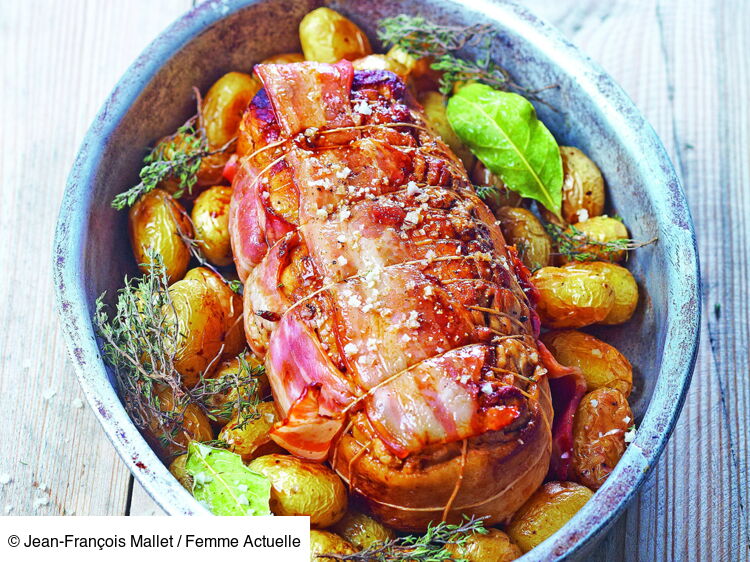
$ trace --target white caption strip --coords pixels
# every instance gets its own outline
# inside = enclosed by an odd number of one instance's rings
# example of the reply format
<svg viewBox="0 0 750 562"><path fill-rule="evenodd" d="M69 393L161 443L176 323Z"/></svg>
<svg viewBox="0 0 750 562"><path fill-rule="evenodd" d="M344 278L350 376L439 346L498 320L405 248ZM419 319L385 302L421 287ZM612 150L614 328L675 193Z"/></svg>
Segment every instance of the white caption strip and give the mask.
<svg viewBox="0 0 750 562"><path fill-rule="evenodd" d="M225 556L240 555L229 559L286 562L306 562L310 560L309 532L309 517L114 517L98 516L94 517L58 516L50 517L0 517L0 561L38 560L43 555L51 560L74 559L78 562L102 562L168 560L172 557L183 562L215 560Z"/></svg>

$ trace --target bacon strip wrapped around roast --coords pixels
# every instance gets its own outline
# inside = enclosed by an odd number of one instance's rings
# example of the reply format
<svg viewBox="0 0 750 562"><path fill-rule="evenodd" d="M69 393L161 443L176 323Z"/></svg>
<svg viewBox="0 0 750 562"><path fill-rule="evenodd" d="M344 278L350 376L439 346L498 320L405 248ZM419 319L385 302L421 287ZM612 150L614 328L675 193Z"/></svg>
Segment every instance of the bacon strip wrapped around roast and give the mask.
<svg viewBox="0 0 750 562"><path fill-rule="evenodd" d="M245 287L245 324L249 345L264 358L276 403L284 419L272 430L273 439L296 456L328 462L385 523L404 530L423 530L430 521L459 521L461 514L489 516L489 524L507 519L541 483L550 465L552 408L545 364L537 343L539 326L526 270L504 241L493 214L476 195L461 162L426 125L419 107L399 78L387 71L354 71L349 61L332 65L309 62L255 67L264 87L254 98L243 119L237 148L240 156L230 213L233 254Z"/></svg>

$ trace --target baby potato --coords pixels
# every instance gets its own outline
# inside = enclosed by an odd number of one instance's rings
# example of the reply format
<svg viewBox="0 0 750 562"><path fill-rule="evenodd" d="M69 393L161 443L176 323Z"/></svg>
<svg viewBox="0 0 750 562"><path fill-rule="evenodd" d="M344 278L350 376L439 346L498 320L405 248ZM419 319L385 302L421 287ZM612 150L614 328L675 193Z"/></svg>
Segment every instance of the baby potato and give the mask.
<svg viewBox="0 0 750 562"><path fill-rule="evenodd" d="M534 214L525 208L504 206L499 209L496 214L500 222L500 226L507 243L515 245L524 264L533 271L548 265L551 249L551 240L541 223Z"/></svg>
<svg viewBox="0 0 750 562"><path fill-rule="evenodd" d="M371 54L353 61L352 63L354 70L384 70L392 72L404 80L408 74L407 68L399 62L382 54Z"/></svg>
<svg viewBox="0 0 750 562"><path fill-rule="evenodd" d="M331 532L312 529L310 531L310 540L311 562L335 562L336 558L319 556L322 554L354 554L355 550L352 545L341 537Z"/></svg>
<svg viewBox="0 0 750 562"><path fill-rule="evenodd" d="M272 486L270 504L271 510L275 515L310 516L311 526L323 528L331 526L342 518L347 508L347 491L341 479L326 465L286 455L272 454L256 458L247 465L250 469L269 478Z"/></svg>
<svg viewBox="0 0 750 562"><path fill-rule="evenodd" d="M333 530L359 550L364 550L374 543L379 542L383 542L394 538L395 534L392 530L371 517L360 512L349 510L341 520L332 527Z"/></svg>
<svg viewBox="0 0 750 562"><path fill-rule="evenodd" d="M509 536L520 548L525 554L557 531L594 495L591 490L579 484L571 482L547 482L540 487L514 515L506 529Z"/></svg>
<svg viewBox="0 0 750 562"><path fill-rule="evenodd" d="M520 206L522 202L522 197L505 186L501 179L487 169L485 165L477 159L474 163L470 173L471 178L473 183L478 186L487 186L495 188L483 199L495 214L502 206L516 207Z"/></svg>
<svg viewBox="0 0 750 562"><path fill-rule="evenodd" d="M602 387L584 396L575 413L573 428L573 456L571 467L574 480L596 491L602 485L622 456L626 447L625 434L633 422L633 415L625 396L616 389Z"/></svg>
<svg viewBox="0 0 750 562"><path fill-rule="evenodd" d="M225 266L231 264L233 260L229 233L228 220L229 206L232 194L232 187L219 185L210 188L202 192L195 201L191 216L195 232L195 238L200 249L207 260L216 266Z"/></svg>
<svg viewBox="0 0 750 562"><path fill-rule="evenodd" d="M193 230L184 209L164 190L157 188L141 196L129 211L128 219L130 240L135 259L142 271L147 273L150 262L147 252L148 248L161 255L169 283L171 283L183 278L187 269L191 255L188 245L180 235L181 233L188 237L193 237Z"/></svg>
<svg viewBox="0 0 750 562"><path fill-rule="evenodd" d="M186 470L187 454L181 454L174 459L169 466L169 470L172 474L185 489L192 492L193 482L192 477L188 474Z"/></svg>
<svg viewBox="0 0 750 562"><path fill-rule="evenodd" d="M226 404L237 404L238 392L242 392L244 397L250 397L252 389L242 385L239 389L235 386L230 387L227 391L214 393L205 401L211 415L215 417L218 424L225 425L230 421L232 414L223 412L228 410ZM240 357L222 362L212 374L210 378L220 380L227 377L230 381L236 381L236 377L240 372ZM254 392L261 400L270 396L270 385L267 375L264 371L255 378L257 386ZM251 353L245 353L243 357L251 369L261 365L260 361Z"/></svg>
<svg viewBox="0 0 750 562"><path fill-rule="evenodd" d="M581 251L596 255L596 259L617 262L622 261L625 256L625 250L612 251L600 245L614 241L628 238L628 232L626 226L620 221L605 215L592 218L579 222L566 230L567 234L574 237L580 236L593 242L592 244L581 244Z"/></svg>
<svg viewBox="0 0 750 562"><path fill-rule="evenodd" d="M541 294L536 308L544 325L553 328L576 328L603 321L610 314L615 302L615 292L607 275L603 272L594 270L588 266L596 264L606 265L601 262L573 263L560 267L545 267L532 274L532 281Z"/></svg>
<svg viewBox="0 0 750 562"><path fill-rule="evenodd" d="M494 528L488 530L487 534L476 533L469 535L466 541L461 545L455 544L447 545L446 549L455 557L470 562L510 562L522 556L521 549L511 541L510 537L502 531Z"/></svg>
<svg viewBox="0 0 750 562"><path fill-rule="evenodd" d="M423 94L419 100L423 107L428 126L441 138L461 160L466 168L470 168L473 163L474 157L468 148L460 140L451 127L446 116L446 97L438 92L432 91L428 91Z"/></svg>
<svg viewBox="0 0 750 562"><path fill-rule="evenodd" d="M632 367L629 361L617 349L593 336L579 331L571 330L563 330L549 332L541 336L541 340L550 351L558 362L566 366L575 367L580 369L586 381L588 392L604 387L618 389L626 398L630 394L632 387Z"/></svg>
<svg viewBox="0 0 750 562"><path fill-rule="evenodd" d="M360 28L350 20L337 12L326 7L320 7L308 13L302 20L299 27L299 34L303 52L306 60L327 63L335 63L343 59L352 61L373 53L368 38Z"/></svg>
<svg viewBox="0 0 750 562"><path fill-rule="evenodd" d="M190 270L185 276L186 280L194 279L204 284L214 295L218 301L224 318L224 332L222 357L233 358L242 352L246 346L242 316L243 304L242 297L233 291L221 276L205 267L198 267Z"/></svg>
<svg viewBox="0 0 750 562"><path fill-rule="evenodd" d="M174 326L176 335L174 341L168 340L169 351L175 353L174 366L182 376L182 383L190 389L199 382L201 374L206 377L210 375L210 369L215 368L223 343L225 331L225 319L221 304L214 291L204 283L196 279L183 279L170 286L168 291L171 301L171 307L168 303L164 308L165 322L170 326Z"/></svg>
<svg viewBox="0 0 750 562"><path fill-rule="evenodd" d="M293 63L304 62L305 58L302 53L283 53L281 54L274 55L263 60L260 64L288 64Z"/></svg>
<svg viewBox="0 0 750 562"><path fill-rule="evenodd" d="M613 306L609 313L601 322L602 324L611 325L624 323L631 318L637 306L639 297L638 286L632 274L624 267L614 264L602 262L593 262L587 265L591 270L599 272L605 276L608 283L614 291L615 299Z"/></svg>
<svg viewBox="0 0 750 562"><path fill-rule="evenodd" d="M256 411L261 415L258 419L250 420L241 423L236 413L219 434L219 438L225 441L229 446L229 450L242 456L244 461L248 462L256 457L273 453L282 452L281 447L271 440L269 434L274 424L279 418L273 402L260 402Z"/></svg>
<svg viewBox="0 0 750 562"><path fill-rule="evenodd" d="M564 179L563 184L562 218L568 223L573 224L601 215L604 210L605 198L603 177L598 167L580 150L574 147L560 146L560 153L562 158Z"/></svg>
<svg viewBox="0 0 750 562"><path fill-rule="evenodd" d="M168 459L185 452L187 445L190 441L208 441L214 438L214 434L207 416L203 412L196 404L189 404L185 405L175 401L172 389L167 386L160 386L154 389L159 405L159 409L163 412L182 412L182 429L172 436L172 442L167 438L173 428L163 427L155 417L148 421L147 433L153 443Z"/></svg>
<svg viewBox="0 0 750 562"><path fill-rule="evenodd" d="M207 93L203 101L202 108L203 123L209 148L216 149L223 147L236 136L243 113L252 99L261 87L260 81L253 76L238 72L229 72L214 83Z"/></svg>
<svg viewBox="0 0 750 562"><path fill-rule="evenodd" d="M230 156L229 152L221 152L205 156L201 160L199 168L195 175L196 183L185 196L191 197L196 194L199 189L222 183L224 167ZM172 160L177 152L187 153L195 153L195 141L188 142L188 137L182 133L163 138L159 141L155 150L161 154L159 159ZM169 176L158 185L172 195L179 190L179 181L173 176Z"/></svg>

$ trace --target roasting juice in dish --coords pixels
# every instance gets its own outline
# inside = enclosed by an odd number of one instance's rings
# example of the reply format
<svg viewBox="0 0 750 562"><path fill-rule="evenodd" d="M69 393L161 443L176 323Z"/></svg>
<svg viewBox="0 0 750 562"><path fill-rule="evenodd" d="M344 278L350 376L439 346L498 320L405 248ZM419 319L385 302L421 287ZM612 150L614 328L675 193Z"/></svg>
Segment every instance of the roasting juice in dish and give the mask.
<svg viewBox="0 0 750 562"><path fill-rule="evenodd" d="M391 49L376 55L366 35L350 20L326 7L311 11L300 23L301 53L285 53L224 75L197 101L197 114L147 153L138 184L123 191L111 204L128 213L130 242L142 277L127 279L113 302L97 301L96 322L104 353L117 376L118 390L131 417L185 488L217 515L309 515L313 557L328 554L351 559L410 559L513 560L554 533L589 499L610 474L636 431L627 398L632 388L632 366L618 350L585 331L589 325L627 323L639 302L637 284L623 263L638 246L619 217L606 215L605 185L597 165L577 148L561 146L537 116L532 103L546 103L541 93L528 91L493 61L465 58L465 46L492 45L492 32L483 26L447 27L406 15L380 21L379 40Z"/></svg>

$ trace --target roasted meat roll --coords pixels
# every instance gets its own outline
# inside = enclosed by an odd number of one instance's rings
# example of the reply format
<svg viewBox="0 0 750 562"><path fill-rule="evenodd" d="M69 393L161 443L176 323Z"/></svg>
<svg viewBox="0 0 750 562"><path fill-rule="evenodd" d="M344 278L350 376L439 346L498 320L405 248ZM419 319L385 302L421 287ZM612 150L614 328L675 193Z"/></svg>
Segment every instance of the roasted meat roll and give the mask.
<svg viewBox="0 0 750 562"><path fill-rule="evenodd" d="M252 349L264 358L276 405L284 418L272 430L272 439L298 457L329 462L378 518L401 530L422 530L432 521L458 521L463 514L489 517L487 525L508 519L541 483L550 465L552 408L544 358L537 343L539 324L533 308L534 290L513 248L506 246L493 214L476 195L462 163L430 128L403 82L389 71L354 71L348 60L335 64L303 63L256 66L263 86L243 116L238 143L239 164L234 179L229 223L235 260L244 284L246 336Z"/></svg>

